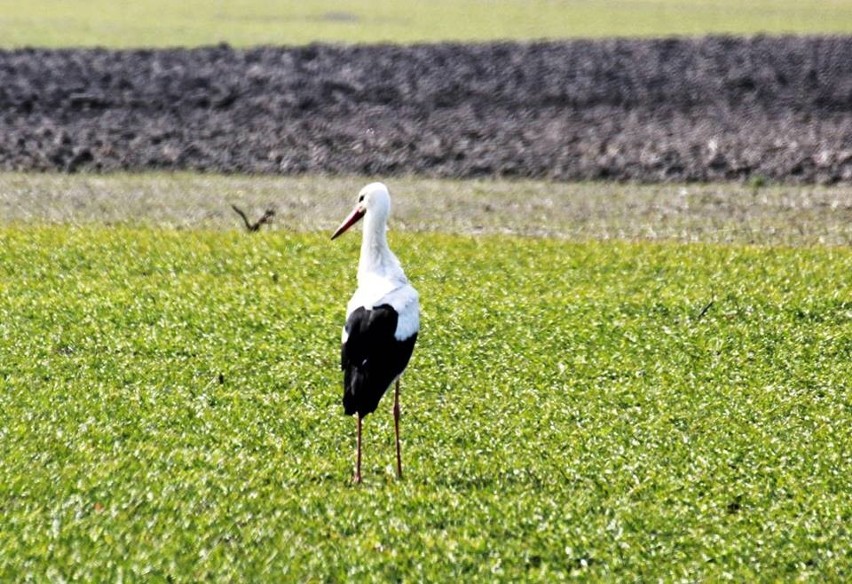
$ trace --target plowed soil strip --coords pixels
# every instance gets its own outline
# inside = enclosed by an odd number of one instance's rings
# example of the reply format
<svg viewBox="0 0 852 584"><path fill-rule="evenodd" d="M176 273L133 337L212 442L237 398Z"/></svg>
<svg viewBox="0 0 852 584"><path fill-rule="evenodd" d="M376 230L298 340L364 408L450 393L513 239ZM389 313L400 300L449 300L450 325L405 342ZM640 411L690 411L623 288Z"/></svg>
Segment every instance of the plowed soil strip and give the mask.
<svg viewBox="0 0 852 584"><path fill-rule="evenodd" d="M852 184L852 36L838 37L728 38L465 44L277 47L238 50L226 46L197 49L114 51L97 49L0 51L0 170L116 171L169 169L235 173L424 176L451 178L487 177L662 182L768 179L789 184Z"/></svg>

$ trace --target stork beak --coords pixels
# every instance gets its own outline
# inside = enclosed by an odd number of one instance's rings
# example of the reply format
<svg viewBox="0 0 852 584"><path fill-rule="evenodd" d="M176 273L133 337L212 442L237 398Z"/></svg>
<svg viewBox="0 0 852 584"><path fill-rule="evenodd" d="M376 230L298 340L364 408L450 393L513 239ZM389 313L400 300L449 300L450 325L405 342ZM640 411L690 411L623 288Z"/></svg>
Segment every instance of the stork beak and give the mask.
<svg viewBox="0 0 852 584"><path fill-rule="evenodd" d="M357 205L350 214L340 225L330 238L333 240L349 229L353 225L359 221L365 214L366 210Z"/></svg>

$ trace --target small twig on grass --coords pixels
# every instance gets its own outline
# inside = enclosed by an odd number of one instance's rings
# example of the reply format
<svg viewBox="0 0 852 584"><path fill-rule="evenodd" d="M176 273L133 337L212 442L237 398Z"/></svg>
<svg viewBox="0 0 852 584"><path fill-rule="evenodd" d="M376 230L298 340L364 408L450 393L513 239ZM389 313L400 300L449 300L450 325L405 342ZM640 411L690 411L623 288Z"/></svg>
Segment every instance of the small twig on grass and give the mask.
<svg viewBox="0 0 852 584"><path fill-rule="evenodd" d="M696 317L696 321L700 321L705 315L708 311L713 305L715 301L711 300L708 304L706 304L698 314Z"/></svg>
<svg viewBox="0 0 852 584"><path fill-rule="evenodd" d="M263 215L254 223L250 222L245 213L235 205L232 204L231 207L242 219L248 232L254 232L258 231L262 225L270 223L275 214L275 210L270 208L265 211Z"/></svg>

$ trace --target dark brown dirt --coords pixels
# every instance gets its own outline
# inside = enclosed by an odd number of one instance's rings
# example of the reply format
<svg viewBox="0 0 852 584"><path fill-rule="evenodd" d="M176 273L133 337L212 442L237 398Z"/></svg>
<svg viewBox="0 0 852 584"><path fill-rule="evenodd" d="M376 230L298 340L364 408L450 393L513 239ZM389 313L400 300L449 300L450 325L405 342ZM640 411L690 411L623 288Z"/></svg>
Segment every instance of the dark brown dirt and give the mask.
<svg viewBox="0 0 852 584"><path fill-rule="evenodd" d="M21 50L0 52L0 169L83 171L167 169L286 174L308 173L391 175L415 173L441 177L483 176L654 181L769 180L796 183L852 183L852 37L579 41L518 44L387 46L234 49L224 46L187 50Z"/></svg>

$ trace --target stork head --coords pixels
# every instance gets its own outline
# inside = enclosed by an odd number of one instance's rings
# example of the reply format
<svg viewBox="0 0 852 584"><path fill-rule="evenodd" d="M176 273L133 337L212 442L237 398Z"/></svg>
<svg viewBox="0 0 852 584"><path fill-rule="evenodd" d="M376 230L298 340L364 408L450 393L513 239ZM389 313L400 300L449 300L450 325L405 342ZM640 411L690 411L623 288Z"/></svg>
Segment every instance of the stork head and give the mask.
<svg viewBox="0 0 852 584"><path fill-rule="evenodd" d="M370 217L380 218L386 221L390 211L390 196L387 187L383 183L375 182L367 185L361 189L358 196L358 200L353 210L340 225L331 237L332 240L338 237L365 216L369 214Z"/></svg>

